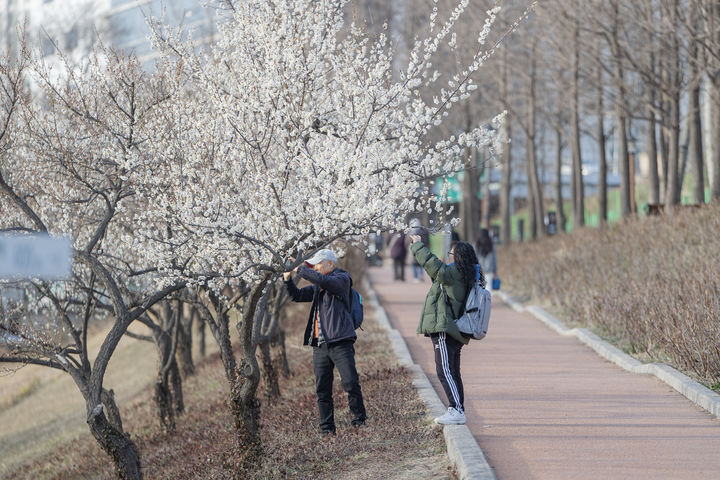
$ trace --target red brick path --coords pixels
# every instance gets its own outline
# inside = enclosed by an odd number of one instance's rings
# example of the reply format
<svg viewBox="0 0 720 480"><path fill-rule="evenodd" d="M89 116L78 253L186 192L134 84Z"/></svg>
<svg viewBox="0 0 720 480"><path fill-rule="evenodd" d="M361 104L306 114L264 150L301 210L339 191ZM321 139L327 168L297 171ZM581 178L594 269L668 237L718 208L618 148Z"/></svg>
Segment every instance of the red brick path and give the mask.
<svg viewBox="0 0 720 480"><path fill-rule="evenodd" d="M654 377L630 373L599 357L576 339L560 336L529 314L514 311L495 297L488 337L463 348L461 367L465 390L465 403L469 427L500 480L676 479L681 480L720 478L720 421ZM423 283L393 281L390 268L371 268L370 280L391 323L403 335L415 363L421 365L444 403L446 398L436 378L431 340L415 333L425 295L430 285L428 276Z"/></svg>

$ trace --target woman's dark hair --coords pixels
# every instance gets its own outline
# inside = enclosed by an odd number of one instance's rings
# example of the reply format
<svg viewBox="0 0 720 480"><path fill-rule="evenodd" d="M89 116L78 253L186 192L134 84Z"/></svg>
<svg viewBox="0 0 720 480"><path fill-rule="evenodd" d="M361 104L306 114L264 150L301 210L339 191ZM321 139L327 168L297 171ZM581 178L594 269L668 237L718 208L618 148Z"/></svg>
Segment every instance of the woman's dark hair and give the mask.
<svg viewBox="0 0 720 480"><path fill-rule="evenodd" d="M472 246L465 242L458 242L454 244L454 262L455 266L460 272L463 280L466 285L468 293L474 284L476 276L476 265L478 265L478 259ZM485 282L483 274L480 271L481 280L484 285Z"/></svg>
<svg viewBox="0 0 720 480"><path fill-rule="evenodd" d="M493 243L488 230L483 228L481 230L476 242L476 247L477 251L480 255L485 256L492 252L494 248Z"/></svg>

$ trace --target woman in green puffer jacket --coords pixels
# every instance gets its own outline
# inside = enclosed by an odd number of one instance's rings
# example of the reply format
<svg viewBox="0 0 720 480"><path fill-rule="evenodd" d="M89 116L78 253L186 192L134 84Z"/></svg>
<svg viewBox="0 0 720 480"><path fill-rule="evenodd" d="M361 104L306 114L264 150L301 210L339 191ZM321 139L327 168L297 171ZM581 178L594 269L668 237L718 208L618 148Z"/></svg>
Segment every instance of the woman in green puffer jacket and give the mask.
<svg viewBox="0 0 720 480"><path fill-rule="evenodd" d="M452 245L448 254L449 263L445 264L433 254L429 250L420 240L419 236L411 235L411 250L418 262L428 274L433 282L426 298L417 332L430 337L433 343L435 355L436 371L449 402L448 412L434 420L439 424L464 424L466 420L464 409L464 396L462 380L460 374L460 354L462 346L468 343L469 339L458 331L455 320L463 314L465 302L468 294L477 279L484 281L473 246L464 242L457 242Z"/></svg>

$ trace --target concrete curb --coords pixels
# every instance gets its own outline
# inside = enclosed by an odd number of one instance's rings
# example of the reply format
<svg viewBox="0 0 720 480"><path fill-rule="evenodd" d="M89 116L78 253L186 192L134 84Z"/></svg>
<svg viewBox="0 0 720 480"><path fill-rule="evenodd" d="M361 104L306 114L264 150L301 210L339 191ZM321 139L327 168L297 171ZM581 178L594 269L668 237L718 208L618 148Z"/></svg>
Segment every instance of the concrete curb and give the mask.
<svg viewBox="0 0 720 480"><path fill-rule="evenodd" d="M446 409L420 366L414 363L406 344L400 332L392 327L385 311L378 301L377 296L366 275L362 280L367 293L366 302L374 307L377 313L376 317L379 324L386 332L400 365L407 367L413 375L413 384L427 407L430 415L434 417L442 415ZM484 454L466 425L447 425L443 427L443 431L449 457L461 480L496 480L495 473L488 463Z"/></svg>
<svg viewBox="0 0 720 480"><path fill-rule="evenodd" d="M585 328L577 328L569 329L559 320L538 306L528 306L524 307L504 292L496 291L492 293L498 296L515 310L521 311L517 307L524 309L561 335L566 336L574 336L594 350L602 357L633 373L653 375L682 394L687 398L716 417L720 418L720 395L690 378L672 367L662 363L652 363L646 364L638 361Z"/></svg>

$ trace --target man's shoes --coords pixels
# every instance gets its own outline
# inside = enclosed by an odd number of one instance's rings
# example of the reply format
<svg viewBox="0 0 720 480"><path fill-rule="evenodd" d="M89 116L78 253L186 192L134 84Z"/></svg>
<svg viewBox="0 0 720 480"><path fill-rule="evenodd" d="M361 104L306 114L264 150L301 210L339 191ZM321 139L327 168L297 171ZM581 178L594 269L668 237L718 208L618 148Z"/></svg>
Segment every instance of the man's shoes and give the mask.
<svg viewBox="0 0 720 480"><path fill-rule="evenodd" d="M324 437L328 437L336 435L336 431L334 430L321 430L321 435Z"/></svg>
<svg viewBox="0 0 720 480"><path fill-rule="evenodd" d="M458 425L466 423L466 417L464 413L459 411L452 407L449 407L446 413L439 417L434 419L434 423L442 425Z"/></svg>
<svg viewBox="0 0 720 480"><path fill-rule="evenodd" d="M357 428L365 426L365 420L352 420L352 426Z"/></svg>

